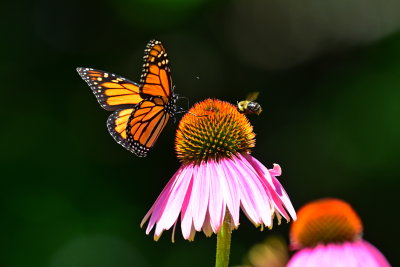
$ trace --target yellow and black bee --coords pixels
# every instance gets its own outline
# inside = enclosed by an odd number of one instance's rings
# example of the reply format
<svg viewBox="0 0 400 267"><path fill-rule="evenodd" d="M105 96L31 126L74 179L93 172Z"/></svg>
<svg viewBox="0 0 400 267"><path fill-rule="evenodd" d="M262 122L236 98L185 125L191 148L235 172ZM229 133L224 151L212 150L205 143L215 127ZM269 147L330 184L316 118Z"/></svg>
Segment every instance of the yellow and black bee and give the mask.
<svg viewBox="0 0 400 267"><path fill-rule="evenodd" d="M237 107L239 111L240 112L246 114L255 114L259 115L262 111L262 109L259 103L253 101L256 100L259 94L259 92L252 92L247 95L246 100L241 101L237 103Z"/></svg>

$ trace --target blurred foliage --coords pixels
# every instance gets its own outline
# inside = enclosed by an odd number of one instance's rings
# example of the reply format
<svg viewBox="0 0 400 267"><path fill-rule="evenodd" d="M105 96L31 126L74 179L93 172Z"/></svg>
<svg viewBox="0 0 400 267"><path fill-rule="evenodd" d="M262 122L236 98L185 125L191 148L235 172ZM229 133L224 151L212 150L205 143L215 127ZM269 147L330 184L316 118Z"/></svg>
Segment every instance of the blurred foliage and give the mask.
<svg viewBox="0 0 400 267"><path fill-rule="evenodd" d="M0 4L4 11L0 28L3 39L0 46L2 84L1 88L4 113L0 135L2 178L0 182L2 219L0 225L2 240L0 266L188 266L210 266L214 265L215 237L206 238L200 232L191 244L181 239L177 227L176 242L171 245L169 230L155 243L138 224L179 165L173 152L174 124L168 125L151 154L145 159L137 158L117 144L108 133L105 124L108 113L100 108L90 90L74 70L79 66L94 67L122 75L135 81L139 81L144 47L150 38L161 39L168 50L176 92L189 98L191 104L208 97L215 97L235 103L251 91L261 91L259 102L265 111L259 116L249 117L257 134L257 145L253 154L269 167L276 161L282 166L283 174L280 179L296 208L313 199L324 197L337 197L348 201L363 218L366 239L383 252L394 266L398 265L396 232L393 215L399 175L400 125L398 121L400 114L400 43L398 2L370 0L361 4L356 0L346 1L346 8L336 1L310 1L292 6L291 1L182 1L100 1L94 2L71 0L54 1L40 0L36 1L7 1ZM260 232L242 215L241 226L233 234L231 264L239 264L251 245L264 240L270 231ZM287 237L288 225L274 226L272 231Z"/></svg>
<svg viewBox="0 0 400 267"><path fill-rule="evenodd" d="M277 235L272 234L267 237L263 242L253 245L250 249L248 253L245 258L243 267L285 267L289 259L288 245L282 237Z"/></svg>
<svg viewBox="0 0 400 267"><path fill-rule="evenodd" d="M116 11L117 16L133 27L140 31L159 30L168 29L191 20L198 12L209 0L171 0L167 1L159 0L118 0L112 2L113 7Z"/></svg>

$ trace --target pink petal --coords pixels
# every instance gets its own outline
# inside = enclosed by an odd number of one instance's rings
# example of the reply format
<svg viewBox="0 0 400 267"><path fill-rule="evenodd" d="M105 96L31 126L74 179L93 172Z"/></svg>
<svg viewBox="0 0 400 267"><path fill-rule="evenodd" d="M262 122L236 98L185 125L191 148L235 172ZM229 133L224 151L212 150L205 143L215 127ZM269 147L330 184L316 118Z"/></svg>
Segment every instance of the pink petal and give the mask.
<svg viewBox="0 0 400 267"><path fill-rule="evenodd" d="M274 207L285 219L289 221L290 219L290 218L287 213L283 204L282 198L278 196L278 195L274 189L265 179L263 181L261 178L261 181L266 191L268 191L270 196L271 201ZM292 207L294 214L295 214L293 207Z"/></svg>
<svg viewBox="0 0 400 267"><path fill-rule="evenodd" d="M240 185L239 189L241 193L241 202L243 206L243 210L248 216L251 221L257 225L262 224L262 219L265 215L266 212L263 206L264 206L265 201L263 194L264 190L262 185L255 175L255 173L244 164L243 161L238 158L233 158L234 163L236 163L231 165L238 173L237 177Z"/></svg>
<svg viewBox="0 0 400 267"><path fill-rule="evenodd" d="M293 255L287 266L292 267L308 266L311 267L323 266L330 267L361 267L359 266L368 267L389 267L390 265L382 254L374 247L364 240L337 244L319 245L314 248L306 248L302 249Z"/></svg>
<svg viewBox="0 0 400 267"><path fill-rule="evenodd" d="M213 231L210 223L210 219L209 212L207 211L203 226L202 225L202 229L205 235L208 237L212 235Z"/></svg>
<svg viewBox="0 0 400 267"><path fill-rule="evenodd" d="M193 201L192 206L193 211L193 219L194 227L197 231L201 231L206 215L209 202L209 189L210 191L208 175L206 176L205 166L203 164L199 166L194 166L194 171L193 176L194 182L192 196Z"/></svg>
<svg viewBox="0 0 400 267"><path fill-rule="evenodd" d="M269 191L264 189L263 183L263 179L261 179L250 163L244 158L242 157L241 163L243 164L244 168L247 168L247 172L251 175L247 175L247 179L255 184L256 184L260 193L260 196L262 199L255 202L258 211L260 216L263 223L268 226L272 226L272 220L273 210L271 206L271 199Z"/></svg>
<svg viewBox="0 0 400 267"><path fill-rule="evenodd" d="M190 241L194 241L195 233L196 235L196 229L195 231L194 227L192 223L191 232L190 230L190 235L186 239Z"/></svg>
<svg viewBox="0 0 400 267"><path fill-rule="evenodd" d="M281 168L279 164L273 164L273 169L269 169L270 174L273 176L281 176L282 170L281 172Z"/></svg>
<svg viewBox="0 0 400 267"><path fill-rule="evenodd" d="M141 228L151 214L150 222L149 222L146 230L146 234L148 234L151 230L156 222L162 214L162 210L163 211L169 195L179 175L182 172L183 168L182 166L174 175L167 184L164 188L160 195L158 197L153 205L143 219L141 223Z"/></svg>
<svg viewBox="0 0 400 267"><path fill-rule="evenodd" d="M360 258L365 259L369 259L365 261L370 262L370 266L374 266L389 267L390 265L386 258L385 257L378 249L368 242L364 240L361 240L357 242L358 247L359 245L359 250L363 252Z"/></svg>
<svg viewBox="0 0 400 267"><path fill-rule="evenodd" d="M221 160L220 164L222 168L223 173L220 175L222 188L226 189L223 192L225 200L227 204L228 209L232 217L233 221L235 227L238 227L239 223L240 207L240 200L239 185L235 174L232 172L230 164L231 160Z"/></svg>
<svg viewBox="0 0 400 267"><path fill-rule="evenodd" d="M185 239L188 239L191 234L192 227L193 223L193 218L192 214L193 212L192 208L192 204L194 200L191 196L193 187L193 179L191 179L190 182L189 186L187 190L185 198L182 205L181 218L181 226L182 234Z"/></svg>
<svg viewBox="0 0 400 267"><path fill-rule="evenodd" d="M289 213L293 220L296 220L296 213L286 192L282 186L276 178L270 174L269 170L255 158L249 155L244 155L248 161L256 170L262 177L265 177L265 182L263 183L270 193L274 204L278 211L283 215L286 220L290 220L290 219L285 210L286 209ZM280 165L274 164L274 172L281 173Z"/></svg>
<svg viewBox="0 0 400 267"><path fill-rule="evenodd" d="M165 204L165 208L157 223L155 232L155 236L159 236L163 230L170 228L176 220L181 210L182 204L192 177L192 168L188 167L183 169L182 173L179 175L167 199L167 203Z"/></svg>
<svg viewBox="0 0 400 267"><path fill-rule="evenodd" d="M210 182L210 187L209 210L211 226L214 233L218 232L222 225L225 213L225 204L221 193L221 189L219 173L217 170L218 163L214 161L208 161L207 164L207 170L208 170L207 174Z"/></svg>
<svg viewBox="0 0 400 267"><path fill-rule="evenodd" d="M272 186L273 181L272 181L270 173L268 169L261 163L255 158L248 154L243 154L245 155L240 155L241 158L244 163L251 165L254 170L259 176L264 177Z"/></svg>
<svg viewBox="0 0 400 267"><path fill-rule="evenodd" d="M336 255L332 255L334 256L345 259L346 263L350 266L359 266L359 262L360 258L363 259L363 266L367 267L371 266L369 262L368 264L368 255L366 255L367 257L366 258L362 257L364 256L362 252L359 248L353 246L352 242L347 242L342 244L341 245L341 250L337 248L338 246L334 244L328 245L329 248L330 246L332 250L336 250L337 251Z"/></svg>

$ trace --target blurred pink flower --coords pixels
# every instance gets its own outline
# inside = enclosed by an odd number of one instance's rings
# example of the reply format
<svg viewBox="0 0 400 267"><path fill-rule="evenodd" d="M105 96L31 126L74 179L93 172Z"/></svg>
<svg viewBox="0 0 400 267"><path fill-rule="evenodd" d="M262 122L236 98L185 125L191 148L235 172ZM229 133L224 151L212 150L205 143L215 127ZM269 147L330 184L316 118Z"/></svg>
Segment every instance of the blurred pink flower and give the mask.
<svg viewBox="0 0 400 267"><path fill-rule="evenodd" d="M300 208L297 214L299 219L292 224L290 234L291 238L292 248L299 249L290 260L287 267L301 267L305 266L310 267L322 266L331 267L340 267L344 266L349 267L386 267L390 265L381 252L368 242L362 239L363 226L361 220L357 214L349 204L339 199L327 198L313 201Z"/></svg>
<svg viewBox="0 0 400 267"><path fill-rule="evenodd" d="M209 99L195 105L180 123L177 135L176 148L178 156L184 162L168 183L142 221L141 227L149 220L146 231L147 235L155 227L154 239L158 239L164 231L176 226L180 215L182 235L186 239L193 241L196 231L203 231L207 236L220 231L225 216L231 216L231 228L235 230L239 225L240 208L254 225L272 227L274 216L280 221L282 215L288 222L290 218L296 219L296 214L288 196L276 177L281 175L281 168L276 163L273 168L268 170L265 166L249 154L249 148L254 146L254 134L251 126L245 116L237 111L235 106L223 101ZM193 114L201 115L206 112L207 116L194 116Z"/></svg>
<svg viewBox="0 0 400 267"><path fill-rule="evenodd" d="M287 266L288 267L319 267L323 266L330 267L344 267L342 266L351 267L389 267L390 265L379 250L365 240L360 240L353 242L347 242L340 244L321 244L313 248L305 248L297 252L291 259Z"/></svg>

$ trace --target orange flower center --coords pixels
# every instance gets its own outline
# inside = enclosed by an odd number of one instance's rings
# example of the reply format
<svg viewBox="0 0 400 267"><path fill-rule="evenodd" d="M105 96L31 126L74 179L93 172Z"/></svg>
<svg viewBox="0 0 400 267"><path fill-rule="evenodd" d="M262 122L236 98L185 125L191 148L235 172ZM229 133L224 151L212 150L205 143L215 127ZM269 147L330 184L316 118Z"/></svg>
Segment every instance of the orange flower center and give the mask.
<svg viewBox="0 0 400 267"><path fill-rule="evenodd" d="M185 163L206 161L210 159L218 160L224 157L230 157L238 153L249 153L251 148L255 146L255 135L252 127L245 115L238 112L236 106L226 102L214 99L207 99L194 105L182 119L179 124L176 136L175 147L178 159Z"/></svg>
<svg viewBox="0 0 400 267"><path fill-rule="evenodd" d="M322 199L307 204L300 209L297 214L297 220L292 225L290 234L292 243L295 248L309 247L313 247L319 244L336 243L340 243L348 241L352 241L361 238L363 228L361 220L349 204L339 199Z"/></svg>

